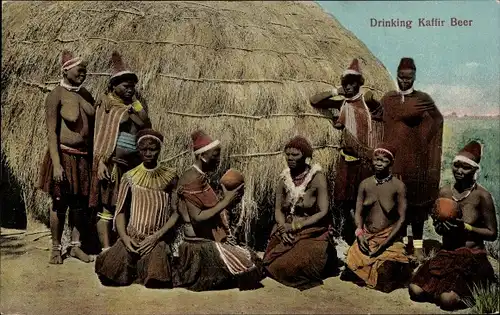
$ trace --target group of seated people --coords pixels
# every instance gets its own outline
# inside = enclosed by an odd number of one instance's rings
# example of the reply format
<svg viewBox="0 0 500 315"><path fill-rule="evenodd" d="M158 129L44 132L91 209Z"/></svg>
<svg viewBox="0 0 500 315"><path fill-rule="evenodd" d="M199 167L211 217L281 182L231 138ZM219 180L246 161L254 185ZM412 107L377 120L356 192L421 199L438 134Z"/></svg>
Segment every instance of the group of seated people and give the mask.
<svg viewBox="0 0 500 315"><path fill-rule="evenodd" d="M76 200L90 199L90 205L98 203L102 206L97 225L102 247L95 264L95 271L103 285L121 286L139 283L152 288L181 287L196 291L236 288L246 290L260 288L263 277L268 276L285 285L302 290L321 285L325 278L338 274L340 263L337 255L330 211L330 190L325 173L320 165L312 162L313 148L310 142L302 136L293 137L284 147L287 166L279 177L275 202L275 220L263 259L246 246L240 246L234 239L228 220L227 212L241 201L244 190L244 181L227 188L222 180L217 187L212 187L208 174L216 172L220 164L221 143L200 130L191 133L194 164L181 174L158 160L164 139L162 134L150 128L150 122L143 107L135 96L136 75L125 68L119 54L113 54L115 69L109 85L109 90L95 105L90 93L81 87L87 70L81 60L70 56L62 61L64 80L47 98L47 123L49 131L49 149L42 169L41 188L53 196L54 207L50 214L53 242L50 263L61 264L61 236L66 208L70 208L74 225L70 255L89 263L92 259L80 249L79 234L83 230ZM385 292L408 286L411 298L418 301L431 300L444 307L457 307L471 294L470 286L495 278L487 258L484 242L497 239L497 225L494 204L490 193L476 182L482 150L480 143L472 142L459 152L452 165L456 183L441 189L433 219L436 231L443 236L443 247L434 258L427 260L413 275L401 234L406 228L406 185L390 173L398 151L389 144L380 144L372 151L372 175L359 184L354 216L355 240L348 250L341 278ZM93 134L93 163L88 160L88 139ZM113 245L109 224L119 236ZM95 114L95 131L91 131L90 120Z"/></svg>
<svg viewBox="0 0 500 315"><path fill-rule="evenodd" d="M262 260L253 251L227 240L231 232L222 212L236 204L243 194L244 183L230 191L222 184L223 198L219 198L208 182L207 173L217 171L220 159L220 143L199 130L192 134L196 159L193 164L179 179L175 171L158 162L163 136L154 130L147 129L137 133L137 145L143 164L124 174L120 186L114 223L119 239L112 247L99 255L96 262L96 272L104 285L128 285L134 282L141 283L148 287L183 287L195 291L231 288L256 289L266 275L285 285L303 290L322 284L323 279L336 274L339 267L329 212L329 196L327 179L320 165L311 163L313 149L308 140L300 136L294 137L284 147L287 165L280 176L276 193L275 222ZM446 309L456 307L471 295L470 287L495 278L484 248L484 241L496 238L495 209L489 192L475 181L475 174L479 167L478 142L472 142L457 155L452 166L457 183L442 188L433 216L436 232L443 235L443 247L434 258L427 260L412 277L412 268L399 232L405 227L406 204L404 183L390 173L396 150L388 145L380 145L373 151L373 175L360 184L355 211L356 240L347 252L345 269L341 275L341 279L386 292L409 285L410 296L415 300L433 300ZM181 234L182 242L176 242L177 233ZM449 216L450 211L461 216Z"/></svg>

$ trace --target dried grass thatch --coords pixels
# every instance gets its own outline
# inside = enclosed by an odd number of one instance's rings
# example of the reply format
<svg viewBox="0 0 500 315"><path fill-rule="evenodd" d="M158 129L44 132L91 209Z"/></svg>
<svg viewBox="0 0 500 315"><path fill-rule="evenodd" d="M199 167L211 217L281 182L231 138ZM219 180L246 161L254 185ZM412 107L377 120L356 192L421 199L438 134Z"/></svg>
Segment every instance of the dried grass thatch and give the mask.
<svg viewBox="0 0 500 315"><path fill-rule="evenodd" d="M332 170L340 134L332 127L329 116L312 109L307 99L315 93L338 84L340 75L354 57L361 58L367 84L373 87L379 97L392 86L388 72L359 40L313 2L268 1L264 2L86 2L12 2L3 5L2 38L2 149L11 170L23 185L28 211L40 217L46 216L48 203L32 190L40 168L40 160L46 149L46 134L44 118L44 99L47 93L59 80L59 55L64 48L80 53L89 61L87 87L95 95L104 92L108 77L110 55L113 50L121 51L125 61L140 75L139 90L146 100L154 127L162 131L166 138L163 158L175 157L170 161L181 173L191 162L191 155L186 153L190 143L189 133L199 126L223 142L223 168L230 166L241 170L246 174L245 218L255 218L257 214L269 211L277 176L285 164L279 152L287 140L296 134L306 135L318 149L313 157L328 170Z"/></svg>

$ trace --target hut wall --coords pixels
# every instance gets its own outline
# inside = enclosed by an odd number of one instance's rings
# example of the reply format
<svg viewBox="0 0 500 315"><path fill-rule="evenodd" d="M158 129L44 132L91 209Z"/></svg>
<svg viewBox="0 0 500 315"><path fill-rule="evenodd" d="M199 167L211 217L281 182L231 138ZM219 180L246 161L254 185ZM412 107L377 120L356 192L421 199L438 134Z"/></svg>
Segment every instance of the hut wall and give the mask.
<svg viewBox="0 0 500 315"><path fill-rule="evenodd" d="M354 57L360 58L367 85L371 86L378 98L392 87L390 76L384 67L356 37L314 2L271 1L219 2L103 2L62 2L11 2L3 4L2 31L2 148L8 166L23 188L27 210L39 219L46 220L50 201L34 189L47 141L43 100L60 79L60 54L63 49L68 49L83 56L89 63L86 87L96 96L105 91L108 77L110 56L113 50L119 51L128 65L139 75L138 91L146 101L153 125L165 135L165 147L161 156L182 173L192 162L189 152L190 134L195 128L202 128L223 143L222 167L217 176L230 166L243 171L247 180L241 220L237 218L246 228L246 236L265 235L268 231L252 231L252 227L273 220L274 189L278 175L286 164L280 152L288 138L298 134L308 137L316 148L314 159L325 168L331 182L340 135L331 125L333 112L314 110L307 99L315 93L330 89L339 82L340 75Z"/></svg>

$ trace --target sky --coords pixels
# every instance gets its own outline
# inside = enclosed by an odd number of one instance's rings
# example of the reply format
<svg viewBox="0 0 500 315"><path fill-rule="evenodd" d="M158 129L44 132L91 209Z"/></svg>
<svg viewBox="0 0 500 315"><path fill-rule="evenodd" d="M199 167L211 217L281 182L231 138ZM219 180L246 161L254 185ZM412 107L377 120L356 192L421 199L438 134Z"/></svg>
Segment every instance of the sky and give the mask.
<svg viewBox="0 0 500 315"><path fill-rule="evenodd" d="M500 0L470 0L463 1L317 1L326 11L330 13L345 27L355 34L387 68L394 78L400 57L414 57L417 69L417 80L414 88L430 94L443 114L455 112L459 115L500 115ZM376 22L391 21L413 21L411 27L380 27L372 26ZM425 27L418 25L421 18L426 20L437 19L444 21L444 26ZM471 26L451 26L451 18L462 20L472 20Z"/></svg>

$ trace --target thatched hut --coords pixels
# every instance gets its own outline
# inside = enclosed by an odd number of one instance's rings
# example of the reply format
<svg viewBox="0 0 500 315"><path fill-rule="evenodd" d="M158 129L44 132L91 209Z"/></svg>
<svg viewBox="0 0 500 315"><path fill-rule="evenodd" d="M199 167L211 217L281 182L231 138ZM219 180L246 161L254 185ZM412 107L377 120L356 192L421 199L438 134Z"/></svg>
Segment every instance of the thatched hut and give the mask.
<svg viewBox="0 0 500 315"><path fill-rule="evenodd" d="M146 101L153 125L166 135L166 148L162 156L181 172L191 164L189 133L199 126L223 142L223 170L229 166L242 170L247 179L243 219L254 219L264 213L270 213L276 179L285 164L280 152L285 142L296 134L306 135L317 148L314 158L331 173L337 152L340 135L331 125L331 115L314 110L307 101L311 95L339 83L339 77L354 56L362 60L366 81L379 97L392 86L389 74L384 67L357 38L314 2L265 1L225 2L194 2L186 1L164 2L11 2L3 4L2 31L2 152L9 169L23 186L25 202L29 212L42 219L48 214L48 200L33 190L41 160L46 148L46 131L44 115L44 98L60 79L59 57L63 48L78 52L89 61L87 87L95 95L104 91L107 83L111 51L118 50L140 78L139 89Z"/></svg>

